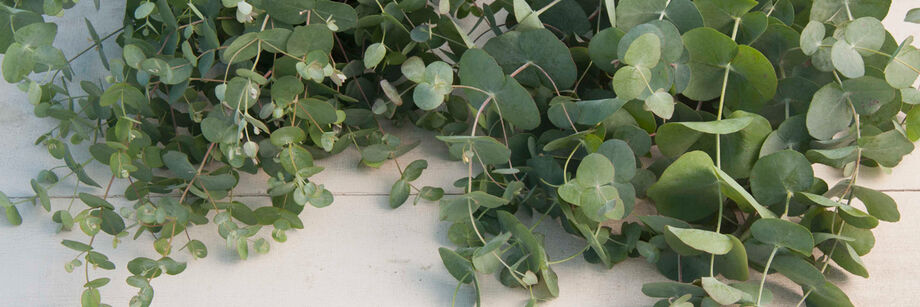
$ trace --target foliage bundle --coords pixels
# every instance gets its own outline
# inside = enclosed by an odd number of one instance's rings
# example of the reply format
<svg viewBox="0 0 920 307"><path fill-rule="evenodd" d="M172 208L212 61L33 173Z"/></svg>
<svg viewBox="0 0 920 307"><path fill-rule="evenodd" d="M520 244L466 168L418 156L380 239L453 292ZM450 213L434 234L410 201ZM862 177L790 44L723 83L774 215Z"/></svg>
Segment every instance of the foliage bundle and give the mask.
<svg viewBox="0 0 920 307"><path fill-rule="evenodd" d="M869 277L860 259L874 247L873 227L900 219L894 199L857 183L862 167L894 168L920 135L920 91L914 85L920 71L920 51L907 40L897 43L878 21L888 14L889 0L517 0L496 2L400 0L127 0L124 27L102 38L87 20L87 28L95 43L77 56L96 50L110 75L100 82L78 80L63 52L52 45L58 26L44 21L43 15L60 15L78 0L1 1L2 78L25 91L36 116L57 119L59 123L36 141L64 165L40 172L31 183L36 195L14 203L0 193L7 221L20 224L19 203L41 204L63 231L81 230L88 239L61 242L76 253L66 270L86 269L82 306L101 306L99 290L109 278L90 278L89 269L114 270L117 265L93 247L107 236L116 244L127 237L152 236L159 259L138 257L123 265L133 274L126 282L139 290L130 306L149 306L153 299L152 278L181 273L187 265L170 257L184 249L197 259L208 256L206 245L183 234L189 226L212 223L241 258L269 251L268 231L275 242L285 242L285 232L305 227L299 214L305 206L326 207L334 201L331 192L309 178L324 169L313 162L353 147L361 152L362 164L375 168L394 159L402 176L392 187L389 204L395 208L410 200L439 201L441 219L451 223L448 237L457 246L438 250L448 271L461 283L479 287L478 279L493 274L506 286L531 292L529 306L560 295L552 265L578 256L608 268L630 257L644 257L671 281L643 285L643 294L660 299L655 306L767 305L772 295L762 280L749 280L750 269L783 275L802 287L801 303L811 306L847 306L853 303L822 274L831 263L853 274ZM466 193L445 197L443 188L412 185L428 165L423 159L401 166L395 159L416 147L383 130L382 121L432 130L469 173L454 184ZM561 261L548 259L544 238L514 215L520 211L540 216L535 223L554 222L586 244L582 251ZM232 198L241 173L267 173L271 205L254 208ZM47 190L69 178L79 184L106 188L103 196L79 193L83 208L52 209ZM134 205L118 209L106 200L114 180L131 182L123 193ZM812 174L815 162L842 169L849 179L828 183ZM639 198L650 199L658 213L626 222ZM92 162L110 166L111 178L90 178L83 169ZM77 162L70 149L89 150L92 159ZM122 47L120 55L101 46L111 38ZM472 30L457 25L464 17L476 21ZM907 21L920 22L920 10L908 12Z"/></svg>

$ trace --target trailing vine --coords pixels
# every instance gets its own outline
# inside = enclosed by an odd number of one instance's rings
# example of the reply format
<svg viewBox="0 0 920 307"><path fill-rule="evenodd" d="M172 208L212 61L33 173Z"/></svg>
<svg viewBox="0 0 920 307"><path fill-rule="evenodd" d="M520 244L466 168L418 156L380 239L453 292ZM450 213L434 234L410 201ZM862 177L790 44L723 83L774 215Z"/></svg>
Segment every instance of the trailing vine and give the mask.
<svg viewBox="0 0 920 307"><path fill-rule="evenodd" d="M508 288L522 288L530 294L529 306L561 295L553 265L580 257L609 269L630 257L643 257L671 281L645 284L642 291L660 306L768 305L772 296L764 281L774 272L802 286L800 306L850 306L848 295L823 276L831 263L855 275L869 277L861 259L874 247L873 227L901 218L892 197L858 184L861 168L894 168L920 138L920 52L909 38L897 43L879 21L889 13L890 1L846 0L519 0L490 2L400 0L127 0L123 27L101 36L87 20L87 30L94 43L70 58L53 45L58 26L43 19L65 13L77 0L0 1L2 77L25 91L37 117L57 119L57 124L35 141L62 164L42 171L30 183L36 194L14 202L0 192L0 203L10 224L22 224L19 210L26 202L41 206L62 231L81 231L87 239L61 242L75 254L64 269L84 274L82 306L102 306L99 289L111 282L104 271L124 267L132 274L125 282L138 290L130 306L149 306L154 299L153 278L182 273L187 265L171 258L181 251L205 259L209 248L189 235L187 228L215 223L217 233L244 261L254 252L267 253L272 242L285 243L287 232L305 228L300 215L305 206L324 207L333 204L333 194L311 177L325 170L316 161L355 148L365 166L378 167L392 160L401 176L392 186L388 204L395 209L409 201L437 202L453 246L438 249L446 269L460 283L479 291L480 279L493 274ZM414 148L383 128L408 124L436 132L452 158L465 166L468 174L453 184L464 193L445 196L445 188L412 184L429 165L424 159L403 165L397 159ZM139 257L118 265L95 248L101 240L121 241L129 237L153 236L158 259ZM542 222L558 223L586 247L558 261L547 257L547 242L534 229ZM241 173L267 173L271 205L258 207L233 198ZM81 80L70 63L96 50L109 75L102 81ZM67 185L99 187L100 194L74 193L83 205L53 208L47 190ZM813 163L842 169L848 178L831 184L813 175ZM658 213L626 223L639 199L649 199ZM98 162L111 168L110 178L90 178L84 168ZM132 206L112 206L108 196L121 192ZM100 49L108 39L123 47L118 55ZM519 211L536 214L531 226L517 218ZM92 159L76 161L71 150L88 151ZM905 20L920 24L920 9L908 12ZM114 182L128 182L126 191L111 191ZM765 272L759 280L750 280L750 269Z"/></svg>

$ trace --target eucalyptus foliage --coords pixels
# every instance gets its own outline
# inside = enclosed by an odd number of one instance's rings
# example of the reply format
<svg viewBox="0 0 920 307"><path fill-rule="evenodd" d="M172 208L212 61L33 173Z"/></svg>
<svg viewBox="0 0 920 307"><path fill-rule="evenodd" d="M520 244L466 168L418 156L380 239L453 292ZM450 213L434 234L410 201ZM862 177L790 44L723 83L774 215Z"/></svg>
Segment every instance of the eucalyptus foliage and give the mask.
<svg viewBox="0 0 920 307"><path fill-rule="evenodd" d="M333 203L333 194L310 177L324 170L313 162L355 147L364 165L378 167L393 160L402 174L392 187L389 204L395 209L412 199L439 203L441 219L450 223L448 237L455 246L438 250L450 275L479 291L480 279L495 276L503 285L531 293L530 305L559 296L558 279L552 265L580 256L608 269L631 257L643 257L670 281L643 285L642 293L661 300L655 306L768 305L772 296L762 280L750 280L750 269L784 276L802 287L801 303L811 306L852 306L846 294L823 276L831 263L855 275L869 277L861 259L874 247L873 227L900 219L896 203L884 193L858 185L861 168L894 168L920 137L919 51L909 38L897 43L879 21L888 14L890 0L512 0L483 4L472 1L374 0L127 0L124 27L102 38L87 20L87 31L96 43L77 55L97 52L110 74L100 83L79 79L62 51L52 46L58 27L43 16L63 14L77 0L1 1L2 78L25 91L37 117L57 119L59 124L36 140L69 171L42 170L31 183L37 195L14 203L0 193L0 202L10 223L20 224L19 203L40 204L62 231L82 231L86 240L61 242L76 254L65 270L86 269L82 305L101 306L100 288L110 282L103 271L126 266L132 275L125 281L139 291L129 304L146 307L153 301L152 279L181 273L187 266L170 257L180 252L206 258L209 248L183 233L189 227L211 223L241 259L270 250L266 233L280 244L288 231L305 227L299 215L305 206L324 207ZM463 194L446 196L443 188L413 184L429 164L424 159L401 165L396 159L414 148L382 127L409 124L432 131L469 175L454 182ZM153 236L158 259L141 257L117 265L94 248L105 236L116 243L128 237ZM554 244L532 230L540 223L558 223L586 248L562 260L550 259L546 250ZM267 173L271 205L255 208L232 197L241 173ZM51 208L47 190L72 177L77 184L104 188L104 195L77 194L85 207ZM134 205L118 209L106 200L114 180L130 182L123 195ZM813 175L813 163L842 168L848 179L829 183ZM638 216L639 222L619 222L632 215L638 199L650 199L659 215ZM111 167L111 178L90 178L83 169L94 162ZM115 39L122 50L102 50L102 41ZM88 150L92 159L77 161L71 150ZM533 225L520 222L519 211L537 216ZM457 25L464 17L476 23L472 30ZM920 22L916 8L907 13L906 21Z"/></svg>

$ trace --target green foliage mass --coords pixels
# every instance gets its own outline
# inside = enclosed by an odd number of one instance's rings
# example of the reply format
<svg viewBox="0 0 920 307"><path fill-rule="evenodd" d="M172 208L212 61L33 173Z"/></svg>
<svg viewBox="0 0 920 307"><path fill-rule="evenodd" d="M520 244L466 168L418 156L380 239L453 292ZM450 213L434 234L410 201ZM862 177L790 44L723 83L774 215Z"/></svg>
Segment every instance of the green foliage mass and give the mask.
<svg viewBox="0 0 920 307"><path fill-rule="evenodd" d="M908 39L897 43L878 20L888 15L889 0L553 0L474 1L368 0L127 0L123 27L102 37L87 20L87 32L95 43L81 52L53 47L58 26L44 20L74 6L77 0L1 1L0 48L3 52L2 77L25 91L37 117L57 119L57 125L35 141L63 164L42 172L31 183L36 196L14 202L0 193L0 203L10 224L20 224L19 203L40 204L62 231L82 231L88 239L61 243L78 254L64 269L87 265L96 270L115 270L116 264L96 250L97 236L113 236L115 244L129 236L153 235L158 259L139 257L125 264L132 275L126 282L139 290L130 306L149 306L153 300L152 278L181 273L187 266L170 258L180 252L206 258L209 249L199 240L172 240L190 227L211 223L241 259L269 251L268 232L277 244L286 241L286 232L304 227L299 213L308 205L322 208L333 203L333 194L310 177L324 170L313 162L355 147L364 165L378 167L415 148L381 127L411 124L432 131L469 175L455 182L465 193L447 197L443 188L414 184L428 165L424 159L400 166L400 179L393 184L389 204L395 209L409 200L439 202L441 219L452 224L447 236L456 246L438 250L450 275L479 291L479 279L493 275L509 288L525 288L533 304L559 296L559 279L552 266L579 256L608 269L630 257L643 257L671 281L643 285L642 293L661 300L654 306L764 305L773 297L763 280L748 282L750 268L785 276L802 287L801 298L807 306L850 306L848 296L822 275L831 263L856 275L869 276L860 259L873 248L873 227L900 219L896 203L884 193L858 185L860 169L895 167L920 136L920 92L915 86L920 70L920 51ZM549 259L543 236L515 217L518 212L534 213L536 223L557 223L586 247L566 260ZM234 200L232 193L242 173L267 173L271 204L259 207ZM106 195L78 194L85 207L51 208L47 190L63 182L104 188ZM64 54L98 54L109 75L100 82L81 80ZM107 278L91 279L87 272L82 306L100 306ZM832 184L815 177L811 165L816 163L843 169L848 178ZM134 205L118 208L106 201L113 180L131 182L123 193ZM638 199L649 199L660 215L638 216L639 222L616 223L632 215ZM96 162L111 167L111 178L90 178L83 168ZM88 149L92 159L77 161L71 151ZM116 40L122 51L101 49L106 40ZM916 8L907 13L906 21L920 22ZM475 22L473 27L459 27L461 18Z"/></svg>

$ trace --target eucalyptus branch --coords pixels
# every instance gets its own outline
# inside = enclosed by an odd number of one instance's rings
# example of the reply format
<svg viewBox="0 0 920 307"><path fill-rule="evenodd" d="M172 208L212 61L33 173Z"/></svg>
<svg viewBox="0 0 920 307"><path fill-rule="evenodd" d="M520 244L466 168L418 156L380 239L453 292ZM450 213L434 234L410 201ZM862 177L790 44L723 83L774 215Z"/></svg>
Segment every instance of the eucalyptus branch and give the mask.
<svg viewBox="0 0 920 307"><path fill-rule="evenodd" d="M89 266L116 268L94 245L102 230L117 245L128 233L152 235L158 260L137 255L127 263L128 284L139 289L128 304L143 307L153 304L153 277L180 274L186 266L170 257L185 249L195 258L207 257L207 245L191 237L188 227L210 223L241 259L269 251L270 243L259 235L269 224L274 242L286 242L287 233L311 224L303 208L329 206L337 196L312 177L323 169L315 161L355 147L364 166L377 169L392 159L400 178L390 187L389 204L395 210L410 199L437 202L440 219L451 222L447 237L455 246L438 250L446 269L457 282L451 305L465 282L480 292L479 274L496 274L511 287L522 286L532 305L561 295L553 265L581 258L611 268L628 257L642 257L675 282L655 282L642 287L661 304L768 304L767 275L787 275L791 260L824 273L841 250L865 246L866 235L842 242L843 229L867 232L880 220L893 223L901 217L892 198L856 183L865 166L893 167L914 148L920 112L896 107L910 102L920 68L913 47L882 47L887 33L877 16L883 7L840 4L730 3L624 0L599 2L586 8L555 0L539 8L522 1L494 4L402 1L388 4L326 1L224 1L177 3L161 0L132 2L122 27L101 38L87 21L94 44L69 59L52 44L58 28L35 16L61 14L63 7L15 2L0 7L15 22L8 24L2 68L3 79L20 87L37 116L54 122L36 142L64 164L44 170L30 183L35 193L11 200L0 192L0 207L11 224L22 223L17 206L30 202L52 211L48 189L75 181L71 204L50 217L62 232L79 226L86 239L61 243L77 255L64 265L69 272L86 262L82 302L87 307L103 306L100 290L109 279L90 279ZM417 182L429 161L399 161L414 145L385 130L383 121L430 130L466 168L459 195ZM73 61L115 36L122 53L101 56L110 75L77 77L101 81L73 83ZM547 251L564 237L535 233L545 223L555 223L576 236L582 250L553 261ZM268 204L245 204L239 193L241 173L265 173ZM853 305L848 296L831 284L816 285L793 278L807 290L799 303L818 304L814 291L832 306ZM810 169L814 162L853 171L828 194ZM112 170L102 198L78 189L102 186L84 168L95 159ZM114 177L127 178L126 198L138 203L117 213L108 199ZM756 294L727 280L743 281L760 260L767 259ZM633 206L644 196L660 215L634 218ZM856 197L867 207L866 222L847 216ZM840 268L864 276L860 261L834 261ZM810 257L818 233L834 241L820 244L821 258ZM514 25L495 24L493 14L509 14ZM455 22L471 14L479 19L469 28ZM539 217L523 223L517 217L535 211ZM89 207L72 214L76 197ZM187 242L174 249L174 238L184 232ZM691 296L673 291L700 287ZM498 37L481 42L487 32ZM483 172L474 177L474 162Z"/></svg>

